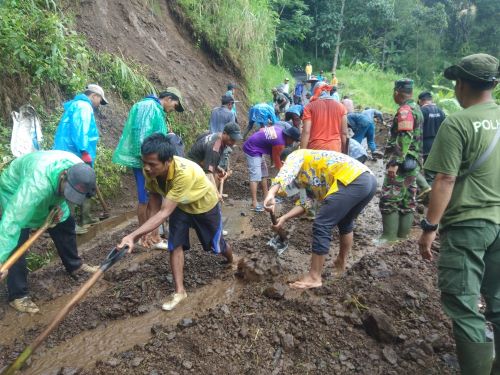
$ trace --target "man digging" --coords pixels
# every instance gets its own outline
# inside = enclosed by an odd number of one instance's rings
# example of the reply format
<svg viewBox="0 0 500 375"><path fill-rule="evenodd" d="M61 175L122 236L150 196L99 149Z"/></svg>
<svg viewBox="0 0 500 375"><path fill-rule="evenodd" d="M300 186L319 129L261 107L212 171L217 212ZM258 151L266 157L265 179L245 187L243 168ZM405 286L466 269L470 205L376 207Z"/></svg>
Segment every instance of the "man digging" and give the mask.
<svg viewBox="0 0 500 375"><path fill-rule="evenodd" d="M300 199L298 204L287 213L279 218L277 224L272 227L276 230L282 228L285 222L306 212L312 206L311 197L322 202L313 224L312 254L310 272L290 285L292 288L301 289L317 288L322 286L322 280L321 275L330 246L333 228L338 226L340 234L340 251L334 265L338 272L343 272L346 267L347 258L353 245L353 236L354 220L373 197L377 188L376 178L366 166L346 155L335 151L327 151L300 149L288 154L290 150L285 150L282 157L285 161L283 166L274 181L264 201L264 208L269 211L274 211L275 203L275 197L277 193L290 196L299 194Z"/></svg>
<svg viewBox="0 0 500 375"><path fill-rule="evenodd" d="M134 242L146 234L151 232L169 218L169 228L168 249L170 253L170 263L175 285L175 291L170 300L163 304L162 309L168 311L174 309L176 305L187 297L183 282L184 252L190 248L189 235L189 228L194 228L204 250L223 255L230 264L233 260L232 249L223 238L222 229L222 218L217 191L215 187L209 180L200 166L194 162L174 155L174 150L165 135L157 133L152 135L145 139L141 147L143 169L146 180L146 188L150 194L151 215L148 220L132 233L124 237L118 247L129 246L129 253L134 249Z"/></svg>

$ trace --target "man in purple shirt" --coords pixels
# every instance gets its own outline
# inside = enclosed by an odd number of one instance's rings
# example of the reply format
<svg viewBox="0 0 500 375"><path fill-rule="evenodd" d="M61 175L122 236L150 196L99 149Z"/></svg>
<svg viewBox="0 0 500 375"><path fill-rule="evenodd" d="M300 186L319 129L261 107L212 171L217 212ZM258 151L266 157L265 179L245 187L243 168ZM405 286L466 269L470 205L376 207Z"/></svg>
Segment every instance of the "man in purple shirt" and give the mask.
<svg viewBox="0 0 500 375"><path fill-rule="evenodd" d="M282 165L280 158L281 153L285 147L294 143L300 140L300 131L294 127L283 129L278 126L270 126L264 128L250 136L247 141L243 144L243 150L246 156L249 170L250 187L252 198L252 210L259 212L265 211L262 206L257 204L257 186L260 181L262 185L263 195L266 196L268 191L267 184L268 170L263 154L271 155L272 160L276 168L280 169Z"/></svg>

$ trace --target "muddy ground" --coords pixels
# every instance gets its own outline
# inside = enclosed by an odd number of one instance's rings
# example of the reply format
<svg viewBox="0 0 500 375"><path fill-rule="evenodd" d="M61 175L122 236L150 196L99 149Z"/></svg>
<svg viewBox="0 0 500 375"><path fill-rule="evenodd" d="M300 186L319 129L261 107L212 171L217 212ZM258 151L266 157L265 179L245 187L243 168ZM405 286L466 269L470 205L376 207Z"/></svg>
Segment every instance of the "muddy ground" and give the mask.
<svg viewBox="0 0 500 375"><path fill-rule="evenodd" d="M268 214L249 212L248 185L242 152L238 148L233 159L234 176L225 185L230 198L224 203L223 211L228 237L243 265L242 270L227 266L220 257L204 253L193 235L191 250L186 253L185 280L189 298L171 313L163 312L160 307L173 289L167 254L159 251L139 249L112 268L33 356L23 374L340 374L449 374L457 372L450 323L441 311L436 284L436 264L420 260L414 238L392 247L376 248L371 241L380 234L381 227L376 196L358 220L355 232L355 243L348 272L340 277L332 272L332 264L338 248L338 236L334 233L331 251L324 274L326 284L317 290L301 292L289 289L286 285L309 267L311 222L297 219L290 223L290 248L279 258L266 244L271 235ZM32 316L16 313L1 299L0 368L11 361L46 325L84 281L69 279L57 260L29 276L32 297L41 306L41 313ZM137 226L132 219L82 246L83 257L90 263L100 263L124 234ZM369 166L380 175L380 162L369 162ZM282 209L290 207L291 202L284 202Z"/></svg>

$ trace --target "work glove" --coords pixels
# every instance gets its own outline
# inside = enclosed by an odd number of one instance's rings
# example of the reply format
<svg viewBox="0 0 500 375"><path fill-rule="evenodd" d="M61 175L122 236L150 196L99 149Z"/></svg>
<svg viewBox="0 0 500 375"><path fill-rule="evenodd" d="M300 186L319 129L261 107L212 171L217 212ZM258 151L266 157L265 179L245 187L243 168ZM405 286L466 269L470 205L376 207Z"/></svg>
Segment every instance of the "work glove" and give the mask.
<svg viewBox="0 0 500 375"><path fill-rule="evenodd" d="M89 153L85 151L82 151L81 154L81 158L84 162L90 166L92 166L92 159Z"/></svg>

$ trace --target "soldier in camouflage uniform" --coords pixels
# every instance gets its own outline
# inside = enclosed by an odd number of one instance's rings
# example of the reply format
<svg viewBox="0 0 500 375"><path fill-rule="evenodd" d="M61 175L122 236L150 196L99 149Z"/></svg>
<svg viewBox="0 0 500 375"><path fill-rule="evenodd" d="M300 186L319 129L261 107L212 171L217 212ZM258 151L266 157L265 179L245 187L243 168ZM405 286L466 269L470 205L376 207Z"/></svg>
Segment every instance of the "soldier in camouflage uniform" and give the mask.
<svg viewBox="0 0 500 375"><path fill-rule="evenodd" d="M390 138L386 148L384 157L387 162L387 171L384 182L380 202L380 208L383 220L383 241L394 241L400 238L407 238L413 222L413 217L416 205L416 194L417 190L416 177L420 172L423 116L418 104L413 100L413 81L409 79L399 79L395 84L393 96L396 103L400 106L394 118L390 133Z"/></svg>

